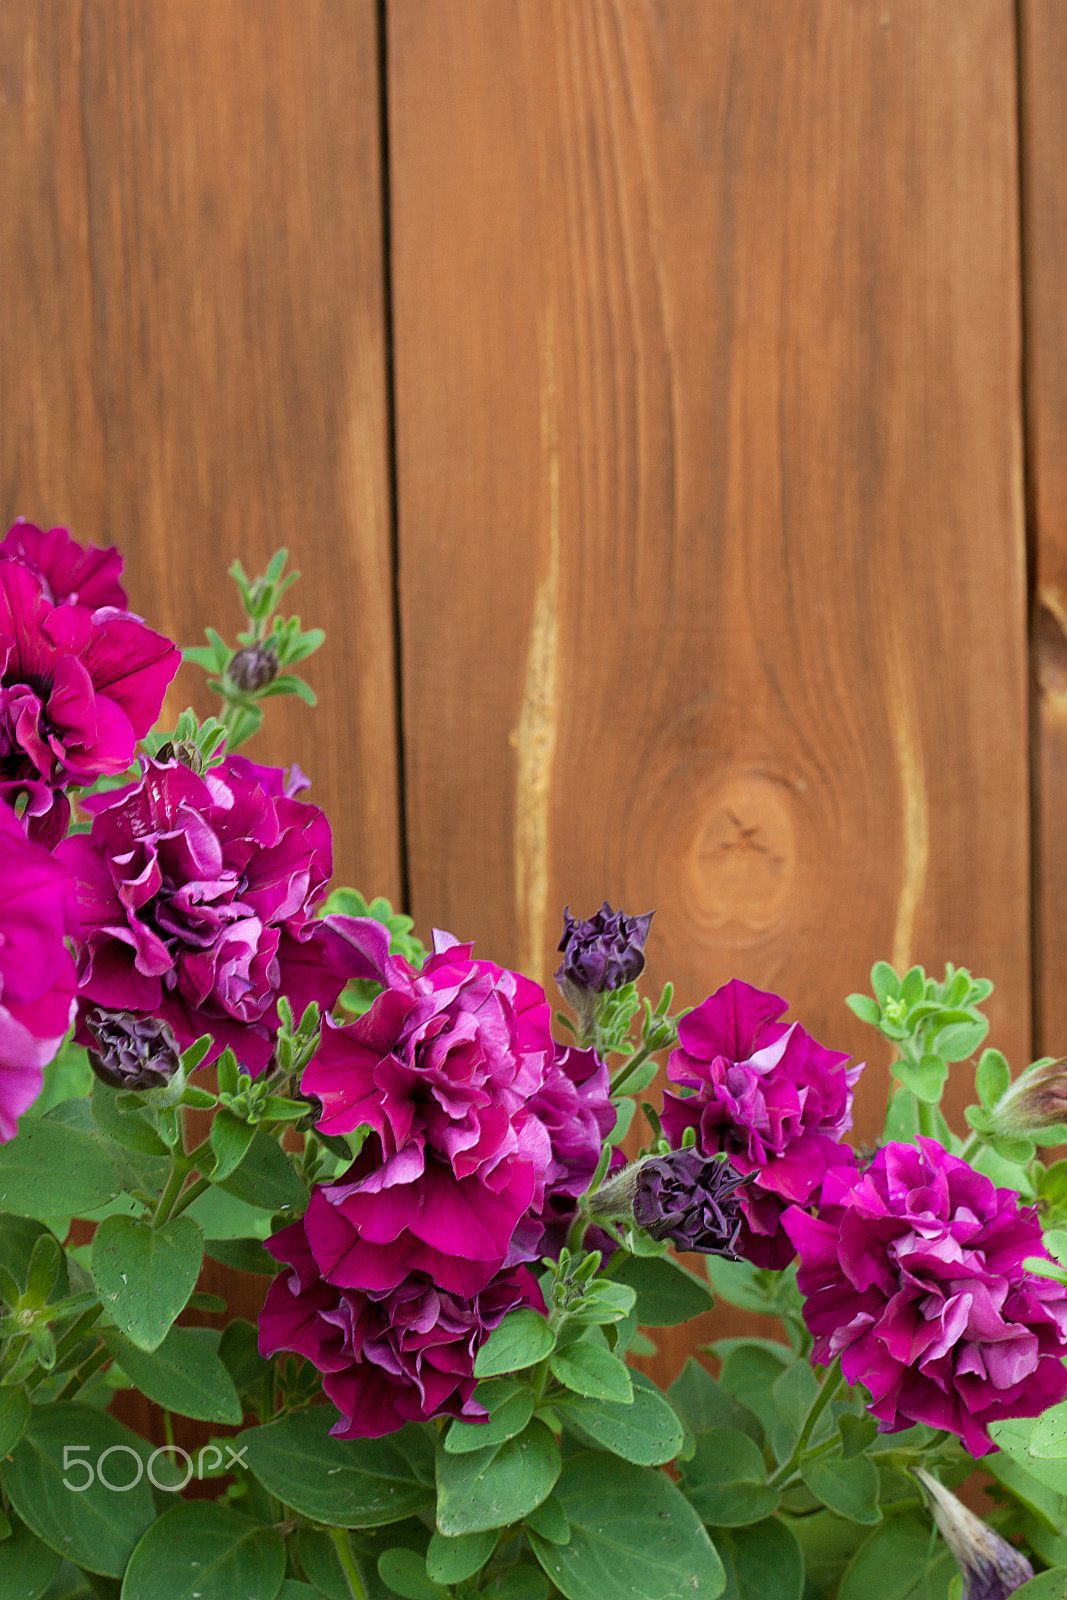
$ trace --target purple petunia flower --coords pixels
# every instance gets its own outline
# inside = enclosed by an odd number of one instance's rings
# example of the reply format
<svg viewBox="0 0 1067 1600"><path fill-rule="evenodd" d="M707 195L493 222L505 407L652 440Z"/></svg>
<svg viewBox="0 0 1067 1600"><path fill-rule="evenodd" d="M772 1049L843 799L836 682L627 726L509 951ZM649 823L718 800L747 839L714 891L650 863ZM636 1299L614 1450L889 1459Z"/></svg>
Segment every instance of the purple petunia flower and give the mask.
<svg viewBox="0 0 1067 1600"><path fill-rule="evenodd" d="M0 805L0 1143L14 1138L18 1118L40 1094L43 1068L54 1058L73 1019L77 988L74 962L64 941L73 919L73 887L68 873L44 848L29 841L11 809Z"/></svg>
<svg viewBox="0 0 1067 1600"><path fill-rule="evenodd" d="M548 1001L538 984L489 962L471 960L470 948L435 929L433 952L420 972L389 952L389 931L370 918L327 917L326 924L350 942L349 976L385 984L366 1014L342 1027L326 1027L318 1053L302 1077L302 1091L319 1099L323 1109L317 1127L329 1134L344 1134L365 1125L371 1130L353 1166L332 1184L315 1192L306 1217L307 1239L321 1271L341 1287L381 1291L395 1289L412 1271L427 1271L440 1287L461 1295L476 1293L506 1263L519 1219L540 1205L552 1152L549 1132L531 1105L554 1058Z"/></svg>
<svg viewBox="0 0 1067 1600"><path fill-rule="evenodd" d="M67 529L59 526L46 531L20 518L0 543L0 561L15 560L28 569L37 579L47 600L54 605L71 604L94 610L105 606L127 611L127 596L119 580L123 569L123 557L116 547L83 546L72 539Z"/></svg>
<svg viewBox="0 0 1067 1600"><path fill-rule="evenodd" d="M854 1164L854 1153L840 1141L851 1126L852 1091L863 1064L845 1070L848 1055L822 1047L798 1025L779 1022L788 1004L776 994L759 991L735 978L679 1021L679 1047L670 1056L666 1075L675 1084L696 1091L688 1099L665 1093L661 1125L671 1144L679 1147L686 1129L695 1128L697 1148L706 1156L724 1151L736 1171L753 1177L740 1202L745 1220L739 1249L745 1257L761 1267L784 1268L796 1253L780 1224L786 1206L808 1203L830 1169Z"/></svg>
<svg viewBox="0 0 1067 1600"><path fill-rule="evenodd" d="M226 758L227 771L232 774L260 784L272 797L292 799L311 787L311 781L295 762L289 769L267 766L253 762L247 757L237 754L229 754Z"/></svg>
<svg viewBox="0 0 1067 1600"><path fill-rule="evenodd" d="M159 713L166 690L181 661L179 649L132 614L105 607L92 611L77 605L52 605L34 574L16 559L0 560L0 798L12 805L24 798L30 836L50 845L64 834L70 805L62 791L68 784L88 784L100 775L121 772L133 758L137 740L148 732Z"/></svg>
<svg viewBox="0 0 1067 1600"><path fill-rule="evenodd" d="M90 833L65 840L56 852L77 876L82 948L79 969L82 1001L107 1009L159 1017L169 1024L182 1048L209 1031L214 1039L209 1061L229 1044L250 1074L259 1073L269 1060L278 1026L277 999L284 993L297 1017L310 1001L332 1006L345 980L338 963L342 943L310 915L331 876L331 829L318 807L270 794L223 763L199 777L181 763L146 760L142 782L95 815Z"/></svg>
<svg viewBox="0 0 1067 1600"><path fill-rule="evenodd" d="M652 1157L640 1163L634 1176L633 1221L655 1240L672 1242L678 1250L718 1255L737 1260L742 1222L738 1186L746 1182L724 1161L703 1156L693 1149L683 1149L662 1157Z"/></svg>
<svg viewBox="0 0 1067 1600"><path fill-rule="evenodd" d="M90 1066L96 1077L113 1088L129 1091L152 1089L165 1086L179 1069L180 1056L173 1032L165 1022L153 1017L135 1017L127 1013L105 1011L90 1007L83 1020L85 1029L92 1041L87 1052Z"/></svg>
<svg viewBox="0 0 1067 1600"><path fill-rule="evenodd" d="M1067 1288L1023 1269L1025 1258L1045 1256L1037 1212L928 1138L919 1138L918 1145L891 1143L880 1150L866 1171L833 1171L826 1176L816 1218L794 1207L783 1222L801 1255L798 1283L805 1298L804 1317L814 1337L813 1359L825 1363L840 1353L846 1379L865 1384L872 1396L870 1409L889 1433L917 1422L956 1433L975 1457L993 1449L987 1425L1003 1418L1036 1415L1067 1396Z"/></svg>
<svg viewBox="0 0 1067 1600"><path fill-rule="evenodd" d="M1032 1565L1022 1553L977 1516L935 1478L919 1466L912 1469L939 1530L949 1547L959 1567L963 1585L961 1600L1006 1600L1034 1576Z"/></svg>
<svg viewBox="0 0 1067 1600"><path fill-rule="evenodd" d="M544 1301L532 1275L522 1267L501 1272L469 1297L439 1286L426 1271L411 1271L397 1287L373 1291L334 1286L321 1273L301 1221L275 1234L267 1243L268 1251L292 1270L282 1272L272 1281L259 1319L261 1352L268 1357L280 1350L292 1350L307 1358L323 1375L323 1390L342 1415L332 1432L342 1438L375 1437L397 1430L407 1422L454 1416L468 1422L483 1421L487 1413L474 1399L473 1362L481 1345L509 1311L526 1304L544 1312Z"/></svg>

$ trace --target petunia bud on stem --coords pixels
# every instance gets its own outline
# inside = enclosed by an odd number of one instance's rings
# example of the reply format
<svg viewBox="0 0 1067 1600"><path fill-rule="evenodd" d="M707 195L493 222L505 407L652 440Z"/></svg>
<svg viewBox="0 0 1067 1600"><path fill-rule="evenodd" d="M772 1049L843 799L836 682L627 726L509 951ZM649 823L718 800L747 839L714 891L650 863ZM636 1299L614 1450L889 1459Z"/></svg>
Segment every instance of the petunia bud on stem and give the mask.
<svg viewBox="0 0 1067 1600"><path fill-rule="evenodd" d="M1034 1575L1032 1566L1019 1550L1005 1540L972 1512L934 1477L923 1469L915 1468L914 1474L923 1492L924 1498L941 1534L951 1550L963 1577L962 1600L1005 1600Z"/></svg>
<svg viewBox="0 0 1067 1600"><path fill-rule="evenodd" d="M737 1189L747 1180L734 1172L727 1162L704 1156L694 1149L684 1149L632 1163L601 1187L586 1203L590 1216L630 1221L657 1240L671 1242L680 1250L735 1258L742 1219Z"/></svg>

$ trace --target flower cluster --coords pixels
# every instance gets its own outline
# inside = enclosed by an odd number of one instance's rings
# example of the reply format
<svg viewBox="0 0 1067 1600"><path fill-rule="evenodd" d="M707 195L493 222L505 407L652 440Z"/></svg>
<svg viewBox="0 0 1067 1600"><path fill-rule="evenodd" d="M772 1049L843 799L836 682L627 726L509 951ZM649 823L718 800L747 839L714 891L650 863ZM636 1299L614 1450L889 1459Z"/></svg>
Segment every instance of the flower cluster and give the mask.
<svg viewBox="0 0 1067 1600"><path fill-rule="evenodd" d="M976 1457L992 1449L987 1425L999 1419L1036 1414L1067 1396L1067 1288L1024 1270L1025 1258L1045 1256L1037 1214L931 1139L921 1138L917 1145L890 1143L880 1150L865 1172L836 1170L826 1175L817 1217L790 1209L783 1222L801 1257L798 1281L805 1298L805 1320L815 1337L814 1358L824 1364L840 1354L844 1376L871 1391L870 1409L889 1433L917 1422L954 1431Z"/></svg>
<svg viewBox="0 0 1067 1600"><path fill-rule="evenodd" d="M863 1065L846 1068L847 1055L823 1047L797 1024L782 1024L786 1001L733 979L678 1022L679 1048L672 1053L667 1067L668 1080L691 1093L686 1097L665 1093L662 1124L671 1145L680 1146L687 1129L695 1130L697 1147L706 1157L723 1151L737 1173L752 1176L740 1202L744 1218L740 1252L759 1266L781 1268L789 1263L795 1250L780 1221L790 1205L808 1205L830 1170L854 1164L853 1151L841 1142L851 1125L852 1092Z"/></svg>
<svg viewBox="0 0 1067 1600"><path fill-rule="evenodd" d="M332 1135L368 1130L358 1157L337 1180L314 1190L304 1220L272 1245L292 1269L273 1286L262 1325L264 1347L302 1349L330 1376L326 1388L344 1416L339 1428L347 1434L385 1431L412 1416L480 1414L471 1399L476 1348L511 1307L540 1302L536 1286L521 1266L551 1245L553 1227L573 1206L595 1171L603 1139L614 1124L606 1067L592 1051L560 1050L549 1032L549 1004L540 986L491 962L472 960L471 947L437 931L432 954L420 972L390 952L385 927L370 919L329 917L329 929L348 944L350 976L377 981L384 989L364 1016L342 1027L327 1026L317 1055L303 1076L302 1091L321 1105L318 1129Z"/></svg>
<svg viewBox="0 0 1067 1600"><path fill-rule="evenodd" d="M127 610L117 578L121 565L113 551L85 551L58 528L46 534L28 524L16 524L0 547L0 800L24 808L31 837L50 846L64 835L71 810L66 790L124 770L133 759L137 741L151 729L181 658L178 648Z"/></svg>
<svg viewBox="0 0 1067 1600"><path fill-rule="evenodd" d="M208 1031L213 1039L210 1060L229 1044L248 1073L261 1073L271 1055L278 1026L277 1000L284 993L297 1014L312 1000L329 1007L346 981L335 958L339 942L311 915L330 877L332 851L329 826L319 808L274 794L231 761L198 776L178 761L145 761L142 779L97 807L90 833L67 838L55 852L77 879L80 942L79 985L83 1004L165 1020L183 1048Z"/></svg>

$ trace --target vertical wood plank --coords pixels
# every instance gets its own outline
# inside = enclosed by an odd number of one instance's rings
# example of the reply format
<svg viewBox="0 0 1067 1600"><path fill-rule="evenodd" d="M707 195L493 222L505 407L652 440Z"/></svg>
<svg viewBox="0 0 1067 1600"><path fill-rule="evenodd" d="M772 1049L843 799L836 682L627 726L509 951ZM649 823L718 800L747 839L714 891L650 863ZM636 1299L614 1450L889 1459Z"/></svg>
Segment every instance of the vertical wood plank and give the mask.
<svg viewBox="0 0 1067 1600"><path fill-rule="evenodd" d="M1011 0L725 1L391 0L389 31L400 551L412 909L550 980L560 906L656 908L650 977L677 976L689 1004L733 974L782 992L827 1044L869 1052L871 1041L842 1005L876 958L964 963L995 981L992 1038L1020 1063L1029 1051L1029 897L1024 538L1021 502L1014 34ZM861 1082L856 1131L870 1139L885 1101L883 1070ZM949 1085L950 1111L972 1097L969 1067Z"/></svg>
<svg viewBox="0 0 1067 1600"><path fill-rule="evenodd" d="M1035 583L1032 629L1035 834L1035 1053L1058 1055L1067 1054L1067 834L1061 822L1067 797L1067 315L1063 295L1063 263L1067 255L1067 178L1062 161L1067 122L1063 93L1067 61L1067 13L1052 0L1024 0L1021 11L1022 148L1026 340L1025 363L1028 425L1029 504Z"/></svg>
<svg viewBox="0 0 1067 1600"><path fill-rule="evenodd" d="M232 634L239 620L226 569L237 555L254 572L284 543L304 577L292 596L304 619L327 629L327 645L306 671L321 697L318 710L272 701L267 728L248 752L262 760L300 762L333 823L338 874L395 897L399 888L390 514L387 463L376 7L373 0L220 0L209 5L157 5L148 0L12 0L0 10L0 90L6 115L0 146L0 196L6 223L0 243L0 386L5 422L0 441L0 514L68 524L79 538L122 545L133 606L184 644L199 643L208 621ZM192 668L175 690L211 709Z"/></svg>
<svg viewBox="0 0 1067 1600"><path fill-rule="evenodd" d="M214 0L209 4L158 5L149 0L12 0L0 9L0 205L6 222L0 238L0 400L0 515L69 525L78 538L123 547L132 606L182 643L199 643L209 621L231 636L240 622L226 569L236 556L255 573L283 543L304 576L293 597L306 623L327 629L327 647L306 666L321 701L315 712L290 702L271 702L265 731L248 748L254 759L301 764L333 825L336 876L397 898L400 887L395 681L385 373L377 16L373 0ZM254 1316L266 1283L207 1265L202 1285L225 1293L233 1310ZM192 668L172 694L172 713L191 697L203 712L214 708ZM162 1437L147 1401L129 1395L121 1402L125 1419Z"/></svg>

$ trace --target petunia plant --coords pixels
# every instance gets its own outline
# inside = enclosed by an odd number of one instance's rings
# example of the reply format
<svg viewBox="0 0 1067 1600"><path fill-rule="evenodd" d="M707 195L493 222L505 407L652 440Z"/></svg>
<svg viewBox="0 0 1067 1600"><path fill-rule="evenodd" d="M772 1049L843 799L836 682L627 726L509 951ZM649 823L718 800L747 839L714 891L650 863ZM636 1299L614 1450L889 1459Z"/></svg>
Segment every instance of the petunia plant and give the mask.
<svg viewBox="0 0 1067 1600"><path fill-rule="evenodd" d="M185 653L220 696L219 716L156 726L181 652L128 609L120 555L20 521L0 544L0 1600L475 1600L691 1600L1047 1600L1067 1594L1067 1160L1067 1063L1045 1058L1017 1074L986 1040L988 982L949 965L942 979L878 962L850 1008L895 1048L883 1138L869 1151L848 1142L860 1063L814 1039L780 998L736 977L688 1011L642 990L652 912L564 912L557 1012L542 986L439 928L422 943L409 916L332 881L331 828L298 769L264 768L236 749L259 728L266 698L311 692L291 670L322 641L278 609L292 581L282 551L258 579L233 568L248 627ZM659 1330L702 1318L690 1357L665 1390L645 1372ZM940 1111L946 1081L974 1073L975 1101L956 1130ZM715 1337L715 1302L762 1315L759 1333ZM229 1298L199 1287L205 1258L235 1287ZM252 1282L260 1286L258 1321L240 1316ZM144 1436L120 1419L153 1416Z"/></svg>

